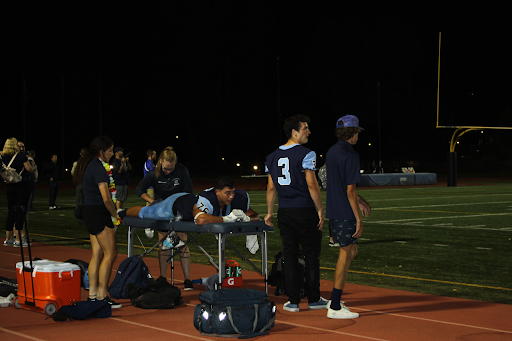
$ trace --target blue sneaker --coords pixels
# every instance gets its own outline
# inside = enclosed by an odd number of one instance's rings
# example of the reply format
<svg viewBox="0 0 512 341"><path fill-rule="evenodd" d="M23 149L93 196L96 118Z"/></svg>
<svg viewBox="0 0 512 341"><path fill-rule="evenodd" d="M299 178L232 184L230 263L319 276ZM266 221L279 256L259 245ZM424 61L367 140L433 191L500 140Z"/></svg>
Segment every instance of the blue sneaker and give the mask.
<svg viewBox="0 0 512 341"><path fill-rule="evenodd" d="M297 304L293 304L289 301L283 305L283 309L290 312L299 312L299 305Z"/></svg>
<svg viewBox="0 0 512 341"><path fill-rule="evenodd" d="M319 301L313 303L309 303L308 306L308 308L312 310L321 309L327 309L328 307L328 300L324 299L325 298L320 297Z"/></svg>

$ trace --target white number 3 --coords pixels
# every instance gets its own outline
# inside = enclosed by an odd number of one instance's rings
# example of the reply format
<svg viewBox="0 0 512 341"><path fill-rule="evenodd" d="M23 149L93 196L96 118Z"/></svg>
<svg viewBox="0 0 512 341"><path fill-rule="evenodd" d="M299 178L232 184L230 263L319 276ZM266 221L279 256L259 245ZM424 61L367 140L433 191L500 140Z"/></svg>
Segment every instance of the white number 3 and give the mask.
<svg viewBox="0 0 512 341"><path fill-rule="evenodd" d="M287 158L280 158L278 161L278 166L282 168L281 172L283 176L278 177L278 183L283 186L290 185L291 183L291 178L289 170L289 159Z"/></svg>

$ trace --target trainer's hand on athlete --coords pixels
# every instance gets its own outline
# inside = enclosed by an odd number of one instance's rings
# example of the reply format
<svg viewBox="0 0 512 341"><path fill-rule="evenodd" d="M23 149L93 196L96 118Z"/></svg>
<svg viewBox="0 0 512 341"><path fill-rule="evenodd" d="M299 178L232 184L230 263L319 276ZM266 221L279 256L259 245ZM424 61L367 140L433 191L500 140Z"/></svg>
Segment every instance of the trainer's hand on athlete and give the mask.
<svg viewBox="0 0 512 341"><path fill-rule="evenodd" d="M363 224L362 220L358 220L356 226L356 231L352 236L352 237L357 238L361 237L363 233Z"/></svg>
<svg viewBox="0 0 512 341"><path fill-rule="evenodd" d="M163 201L162 199L155 199L157 200L153 200L150 204L149 206L152 206L157 204Z"/></svg>

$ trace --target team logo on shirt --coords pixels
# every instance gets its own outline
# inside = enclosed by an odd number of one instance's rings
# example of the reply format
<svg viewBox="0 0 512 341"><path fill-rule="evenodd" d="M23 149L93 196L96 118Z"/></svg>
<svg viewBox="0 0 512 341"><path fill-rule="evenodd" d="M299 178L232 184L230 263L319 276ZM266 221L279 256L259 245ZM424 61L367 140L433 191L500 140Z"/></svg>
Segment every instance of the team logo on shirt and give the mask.
<svg viewBox="0 0 512 341"><path fill-rule="evenodd" d="M174 186L179 186L180 184L180 179L178 178L174 178L172 181Z"/></svg>

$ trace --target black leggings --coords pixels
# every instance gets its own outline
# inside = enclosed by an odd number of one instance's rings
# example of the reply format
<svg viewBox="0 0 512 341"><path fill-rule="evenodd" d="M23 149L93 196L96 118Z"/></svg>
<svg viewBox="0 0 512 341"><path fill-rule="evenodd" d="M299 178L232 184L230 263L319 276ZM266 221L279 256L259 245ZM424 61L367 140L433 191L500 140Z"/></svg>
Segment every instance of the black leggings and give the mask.
<svg viewBox="0 0 512 341"><path fill-rule="evenodd" d="M31 185L29 181L22 181L17 183L11 184L6 184L6 190L8 206L8 212L6 222L6 231L13 231L15 225L17 230L21 230L23 229L25 217L30 197L31 189Z"/></svg>

